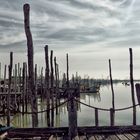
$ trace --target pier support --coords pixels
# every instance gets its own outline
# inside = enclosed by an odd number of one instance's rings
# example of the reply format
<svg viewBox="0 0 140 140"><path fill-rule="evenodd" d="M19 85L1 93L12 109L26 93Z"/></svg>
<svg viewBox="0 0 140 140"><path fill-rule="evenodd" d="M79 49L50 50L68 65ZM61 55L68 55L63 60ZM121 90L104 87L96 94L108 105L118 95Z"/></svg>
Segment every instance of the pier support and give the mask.
<svg viewBox="0 0 140 140"><path fill-rule="evenodd" d="M77 108L76 101L73 99L75 98L74 95L77 91L76 89L73 93L73 91L68 91L68 97L70 101L68 103L68 113L69 127L69 135L68 133L69 137L69 140L71 140L75 138L78 134L77 127Z"/></svg>

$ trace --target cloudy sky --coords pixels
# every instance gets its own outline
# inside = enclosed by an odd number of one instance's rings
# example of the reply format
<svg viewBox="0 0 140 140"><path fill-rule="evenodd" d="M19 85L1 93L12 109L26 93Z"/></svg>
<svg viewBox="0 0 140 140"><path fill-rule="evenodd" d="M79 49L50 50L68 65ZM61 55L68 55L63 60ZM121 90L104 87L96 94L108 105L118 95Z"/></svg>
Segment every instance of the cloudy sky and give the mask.
<svg viewBox="0 0 140 140"><path fill-rule="evenodd" d="M140 76L140 14L140 0L130 0L11 0L0 0L0 59L2 63L2 66L9 63L9 52L12 51L14 52L14 63L26 61L27 55L26 37L25 36L23 20L23 3L29 3L31 8L30 12L31 20L31 28L34 44L35 63L39 64L39 67L44 66L44 47L47 43L49 46L49 50L54 50L54 54L57 58L58 62L60 66L60 71L64 72L66 67L65 60L66 53L69 53L70 65L70 69L71 73L77 72L81 75L87 74L91 77L98 78L105 78L109 75L108 68L108 59L111 59L112 63L112 68L113 78L129 78L129 48L133 48L134 62L134 77L139 80Z"/></svg>

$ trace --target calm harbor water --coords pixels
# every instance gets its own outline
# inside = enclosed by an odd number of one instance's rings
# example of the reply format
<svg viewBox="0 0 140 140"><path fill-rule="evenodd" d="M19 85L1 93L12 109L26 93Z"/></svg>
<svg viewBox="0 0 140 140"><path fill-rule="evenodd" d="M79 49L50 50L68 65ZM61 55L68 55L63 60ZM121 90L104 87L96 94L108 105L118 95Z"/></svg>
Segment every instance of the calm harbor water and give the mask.
<svg viewBox="0 0 140 140"><path fill-rule="evenodd" d="M100 90L100 93L81 93L80 101L92 106L103 108L107 108L107 109L111 108L112 104L111 98L112 100L111 87L109 86L102 86ZM131 92L131 87L129 86L125 86L121 83L117 83L119 84L114 84L115 100L115 108L122 108L127 107L132 105ZM83 105L79 105L78 116L78 126L93 126L95 125L94 120L94 109L87 107ZM132 109L127 109L129 110L115 112L115 125L132 125ZM27 114L23 115L19 114L16 115L11 117L11 126L16 127L31 127L31 115ZM65 104L59 108L60 113L56 116L55 117L55 125L56 127L63 126L68 126L68 120L67 105ZM99 125L101 126L110 125L110 113L106 111L99 111ZM46 117L46 113L40 113L39 115L38 113L39 121L39 127L45 127L47 126ZM140 124L140 110L138 105L137 108L137 124ZM39 107L38 105L39 110L45 110L45 104L41 104L39 100ZM6 125L6 118L1 118L0 121L3 125ZM137 102L137 98L135 98L136 100L136 104ZM29 109L30 111L30 106Z"/></svg>

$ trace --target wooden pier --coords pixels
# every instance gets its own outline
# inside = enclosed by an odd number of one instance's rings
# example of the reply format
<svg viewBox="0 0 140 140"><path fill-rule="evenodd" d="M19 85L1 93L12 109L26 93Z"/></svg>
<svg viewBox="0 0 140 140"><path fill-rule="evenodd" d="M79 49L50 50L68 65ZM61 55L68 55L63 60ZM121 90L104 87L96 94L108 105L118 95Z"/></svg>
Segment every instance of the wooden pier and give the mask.
<svg viewBox="0 0 140 140"><path fill-rule="evenodd" d="M114 127L108 126L103 126L105 127L99 126L101 127L78 127L78 135L73 139L76 140L139 140L140 138L140 126L112 126ZM41 139L50 140L69 140L68 135L69 128L67 127L62 127L56 128L52 127L54 128L17 128L9 130L8 134L8 138L13 138L18 139L22 138L27 139L31 138L41 140Z"/></svg>

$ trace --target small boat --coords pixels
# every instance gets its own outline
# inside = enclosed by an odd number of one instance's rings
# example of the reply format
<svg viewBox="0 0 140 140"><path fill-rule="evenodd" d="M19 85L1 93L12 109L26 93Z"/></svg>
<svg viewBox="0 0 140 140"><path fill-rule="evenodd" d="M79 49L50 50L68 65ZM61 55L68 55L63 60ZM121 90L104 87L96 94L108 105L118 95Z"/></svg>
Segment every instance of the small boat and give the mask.
<svg viewBox="0 0 140 140"><path fill-rule="evenodd" d="M90 87L88 91L90 93L95 93L99 92L100 88L101 87Z"/></svg>
<svg viewBox="0 0 140 140"><path fill-rule="evenodd" d="M95 85L91 87L86 87L83 89L79 91L82 93L95 93L99 92L100 88L100 85Z"/></svg>
<svg viewBox="0 0 140 140"><path fill-rule="evenodd" d="M122 84L126 86L127 86L131 85L127 82L123 82Z"/></svg>

